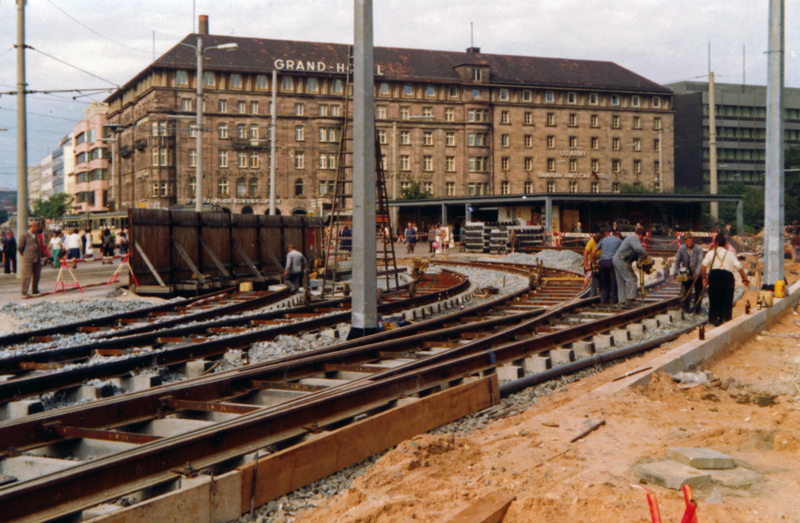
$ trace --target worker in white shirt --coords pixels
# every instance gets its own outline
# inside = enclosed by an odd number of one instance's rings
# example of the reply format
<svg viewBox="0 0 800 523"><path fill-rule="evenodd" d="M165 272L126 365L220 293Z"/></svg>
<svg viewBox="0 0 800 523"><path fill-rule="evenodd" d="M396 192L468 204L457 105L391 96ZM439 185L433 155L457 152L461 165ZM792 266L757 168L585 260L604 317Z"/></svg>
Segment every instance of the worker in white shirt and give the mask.
<svg viewBox="0 0 800 523"><path fill-rule="evenodd" d="M746 287L750 282L742 266L735 255L727 249L727 239L724 234L717 234L715 242L717 246L708 251L704 259L701 270L704 284L708 289L709 301L709 315L708 322L716 326L720 325L732 319L732 312L735 281L733 271L738 270L741 276L742 282Z"/></svg>

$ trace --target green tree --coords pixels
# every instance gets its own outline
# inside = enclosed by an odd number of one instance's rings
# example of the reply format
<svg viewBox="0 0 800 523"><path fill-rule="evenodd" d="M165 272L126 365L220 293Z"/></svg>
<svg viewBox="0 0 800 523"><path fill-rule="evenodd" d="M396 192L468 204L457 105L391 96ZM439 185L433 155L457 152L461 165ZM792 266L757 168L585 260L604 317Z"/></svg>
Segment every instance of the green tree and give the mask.
<svg viewBox="0 0 800 523"><path fill-rule="evenodd" d="M54 220L62 217L70 207L73 200L72 196L65 193L59 193L46 200L39 199L33 202L33 216Z"/></svg>
<svg viewBox="0 0 800 523"><path fill-rule="evenodd" d="M424 199L428 199L433 198L433 194L427 190L423 190L422 186L422 182L416 180L412 180L409 186L405 188L401 189L401 194L403 199L414 200Z"/></svg>
<svg viewBox="0 0 800 523"><path fill-rule="evenodd" d="M7 222L9 218L9 211L3 208L0 208L0 224L6 223Z"/></svg>
<svg viewBox="0 0 800 523"><path fill-rule="evenodd" d="M652 194L660 192L656 190L654 186L650 185L634 184L622 184L620 187L620 193L633 194Z"/></svg>

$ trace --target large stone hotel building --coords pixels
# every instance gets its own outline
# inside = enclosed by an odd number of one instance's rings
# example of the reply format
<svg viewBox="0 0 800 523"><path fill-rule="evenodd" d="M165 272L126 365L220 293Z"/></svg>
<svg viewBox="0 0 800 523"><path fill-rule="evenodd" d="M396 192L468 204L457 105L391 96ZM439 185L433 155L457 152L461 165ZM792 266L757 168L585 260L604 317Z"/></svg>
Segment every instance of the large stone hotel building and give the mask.
<svg viewBox="0 0 800 523"><path fill-rule="evenodd" d="M415 180L438 197L546 193L616 193L622 184L639 184L666 191L674 187L672 91L615 64L606 62L485 54L477 48L456 52L376 47L375 52L375 115L390 197L399 198L402 187ZM268 211L270 99L272 70L277 70L277 205L282 214L319 213L330 206L345 106L348 45L204 35L204 48L236 42L236 51L208 50L204 63L204 151L196 151L196 54L192 48L178 44L107 99L109 124L116 125L116 140L112 140L111 209L165 208L194 202L195 162L199 153L204 155L205 196L208 202L236 213L264 213ZM188 35L182 43L196 45L197 35Z"/></svg>

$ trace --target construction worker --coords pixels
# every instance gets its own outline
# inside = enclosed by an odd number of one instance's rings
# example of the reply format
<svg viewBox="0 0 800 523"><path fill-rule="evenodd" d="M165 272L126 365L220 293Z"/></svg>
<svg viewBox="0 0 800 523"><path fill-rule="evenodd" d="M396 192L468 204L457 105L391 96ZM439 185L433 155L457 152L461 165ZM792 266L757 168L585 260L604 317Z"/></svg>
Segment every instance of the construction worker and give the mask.
<svg viewBox="0 0 800 523"><path fill-rule="evenodd" d="M682 283L682 291L681 291L683 311L687 313L695 312L701 298L703 287L703 282L700 276L704 255L702 247L694 242L694 238L691 232L687 232L684 238L684 243L678 250L675 264L673 268L673 277ZM692 298L692 289L694 289L694 295Z"/></svg>
<svg viewBox="0 0 800 523"><path fill-rule="evenodd" d="M634 232L625 238L613 258L613 263L616 276L618 291L618 304L625 305L635 300L638 286L638 279L632 267L632 263L638 259L647 257L647 253L641 244L645 236L645 230L641 227L637 227Z"/></svg>
<svg viewBox="0 0 800 523"><path fill-rule="evenodd" d="M602 255L601 251L595 249L597 245L604 237L604 233L598 232L592 236L586 245L583 252L583 262L585 271L592 274L589 293L588 297L594 297L600 295L600 278L599 261Z"/></svg>

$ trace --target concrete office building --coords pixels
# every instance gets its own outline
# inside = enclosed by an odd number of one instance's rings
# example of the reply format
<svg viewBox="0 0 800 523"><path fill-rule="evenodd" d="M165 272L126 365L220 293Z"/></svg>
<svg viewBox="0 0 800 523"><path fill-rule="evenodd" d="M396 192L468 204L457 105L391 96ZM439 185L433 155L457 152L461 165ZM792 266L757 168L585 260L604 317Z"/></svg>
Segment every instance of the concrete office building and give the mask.
<svg viewBox="0 0 800 523"><path fill-rule="evenodd" d="M74 172L75 184L72 188L74 196L73 207L73 212L99 212L108 211L109 191L109 152L106 142L102 140L105 130L104 125L108 123L106 116L107 105L94 102L84 109L85 119L77 124L73 130L73 156L75 161Z"/></svg>

